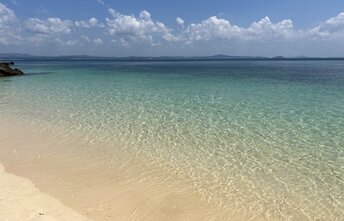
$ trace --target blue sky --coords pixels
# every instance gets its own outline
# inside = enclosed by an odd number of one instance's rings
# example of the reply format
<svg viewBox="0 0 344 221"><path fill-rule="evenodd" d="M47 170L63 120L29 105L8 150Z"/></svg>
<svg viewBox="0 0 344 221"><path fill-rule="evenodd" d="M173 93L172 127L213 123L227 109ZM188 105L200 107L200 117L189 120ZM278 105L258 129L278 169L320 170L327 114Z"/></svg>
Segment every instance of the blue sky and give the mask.
<svg viewBox="0 0 344 221"><path fill-rule="evenodd" d="M340 0L287 0L217 0L204 0L200 1L190 0L159 1L153 0L83 0L68 0L51 1L37 0L33 1L15 0L0 0L0 52L18 52L42 55L83 54L112 56L127 56L132 55L149 56L172 55L209 55L214 54L274 56L278 55L291 56L305 55L310 56L344 56L344 1Z"/></svg>

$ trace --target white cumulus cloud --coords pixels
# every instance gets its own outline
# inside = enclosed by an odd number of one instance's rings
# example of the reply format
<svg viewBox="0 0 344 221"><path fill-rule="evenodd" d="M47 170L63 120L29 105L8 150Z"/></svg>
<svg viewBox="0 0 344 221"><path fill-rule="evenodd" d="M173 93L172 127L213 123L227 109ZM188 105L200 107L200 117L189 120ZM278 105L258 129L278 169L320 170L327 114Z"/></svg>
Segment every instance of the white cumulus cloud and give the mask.
<svg viewBox="0 0 344 221"><path fill-rule="evenodd" d="M102 0L97 0L98 3L102 5L105 5L105 2Z"/></svg>
<svg viewBox="0 0 344 221"><path fill-rule="evenodd" d="M104 27L104 24L100 23L102 22L99 22L97 18L93 17L87 20L75 21L74 23L76 27L88 28L99 27Z"/></svg>
<svg viewBox="0 0 344 221"><path fill-rule="evenodd" d="M344 11L336 16L331 18L327 20L321 24L309 30L309 32L312 36L314 38L328 39L335 38L340 38L344 37Z"/></svg>
<svg viewBox="0 0 344 221"><path fill-rule="evenodd" d="M185 32L183 33L186 43L191 43L194 41L207 41L215 39L230 39L235 37L239 37L243 36L243 28L233 25L227 20L220 18L214 16L195 24L193 23L186 27Z"/></svg>
<svg viewBox="0 0 344 221"><path fill-rule="evenodd" d="M178 17L176 19L177 24L180 25L184 25L184 20L182 18Z"/></svg>
<svg viewBox="0 0 344 221"><path fill-rule="evenodd" d="M25 27L31 32L41 34L47 34L47 35L60 33L65 34L69 34L72 30L73 24L74 23L69 20L62 20L59 18L54 17L56 18L50 18L43 20L42 20L38 18L31 18L25 21Z"/></svg>
<svg viewBox="0 0 344 221"><path fill-rule="evenodd" d="M97 38L93 40L94 44L98 45L102 45L103 44L103 40L99 38Z"/></svg>
<svg viewBox="0 0 344 221"><path fill-rule="evenodd" d="M109 11L111 18L106 18L106 28L108 33L114 38L114 42L121 42L122 45L127 45L133 42L140 42L138 41L149 43L154 46L160 38L169 33L169 29L161 22L153 21L149 12L145 10L140 13L138 17L132 15L128 15L122 14L110 8Z"/></svg>
<svg viewBox="0 0 344 221"><path fill-rule="evenodd" d="M268 40L274 38L281 38L288 39L294 36L295 32L293 24L291 20L287 19L276 23L272 23L269 17L265 17L260 20L261 21L255 22L253 22L245 31L247 35L248 33L248 37L253 38Z"/></svg>

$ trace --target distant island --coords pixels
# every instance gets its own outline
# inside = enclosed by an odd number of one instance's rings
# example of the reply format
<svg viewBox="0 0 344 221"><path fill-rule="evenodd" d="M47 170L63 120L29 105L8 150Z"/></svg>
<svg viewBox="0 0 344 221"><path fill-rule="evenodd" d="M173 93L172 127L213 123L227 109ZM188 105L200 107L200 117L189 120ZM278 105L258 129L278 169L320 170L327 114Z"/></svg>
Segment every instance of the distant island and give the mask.
<svg viewBox="0 0 344 221"><path fill-rule="evenodd" d="M79 61L92 61L96 60L111 61L173 61L196 60L344 60L344 58L338 57L308 57L304 56L292 57L277 56L273 57L255 56L233 56L220 54L216 55L208 56L155 56L136 56L118 57L102 56L80 55L74 55L52 56L41 56L19 53L0 53L0 60L44 60Z"/></svg>

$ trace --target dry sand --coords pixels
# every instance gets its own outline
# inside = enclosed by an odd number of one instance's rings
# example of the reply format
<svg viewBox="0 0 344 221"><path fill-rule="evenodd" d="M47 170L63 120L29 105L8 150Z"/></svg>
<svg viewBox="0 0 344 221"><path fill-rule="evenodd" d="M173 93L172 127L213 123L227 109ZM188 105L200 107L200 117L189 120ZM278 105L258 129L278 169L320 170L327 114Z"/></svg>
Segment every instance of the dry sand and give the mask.
<svg viewBox="0 0 344 221"><path fill-rule="evenodd" d="M5 221L12 221L39 220L43 221L66 220L70 220L77 221L81 220L85 221L90 220L77 213L61 203L60 201L40 191L30 180L7 173L2 165L0 163L0 220Z"/></svg>

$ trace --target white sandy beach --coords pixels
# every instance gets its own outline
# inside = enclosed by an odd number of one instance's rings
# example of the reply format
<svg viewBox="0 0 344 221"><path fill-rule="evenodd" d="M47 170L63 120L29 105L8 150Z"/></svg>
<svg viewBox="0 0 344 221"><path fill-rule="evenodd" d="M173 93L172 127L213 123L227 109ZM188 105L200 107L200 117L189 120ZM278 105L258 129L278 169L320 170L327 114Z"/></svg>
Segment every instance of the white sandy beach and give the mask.
<svg viewBox="0 0 344 221"><path fill-rule="evenodd" d="M71 220L75 221L84 220L90 220L75 212L61 203L60 201L42 192L28 179L16 176L6 172L2 164L0 164L0 220L5 221L15 221L38 220L46 221L61 220Z"/></svg>

